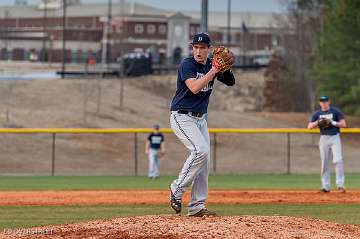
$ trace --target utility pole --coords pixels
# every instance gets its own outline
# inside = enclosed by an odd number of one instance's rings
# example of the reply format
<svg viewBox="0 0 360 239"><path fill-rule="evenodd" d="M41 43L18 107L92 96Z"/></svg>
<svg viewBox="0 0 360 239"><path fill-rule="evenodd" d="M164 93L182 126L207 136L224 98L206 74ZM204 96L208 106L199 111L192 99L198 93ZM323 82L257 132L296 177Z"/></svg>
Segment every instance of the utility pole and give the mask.
<svg viewBox="0 0 360 239"><path fill-rule="evenodd" d="M202 0L201 13L201 31L203 32L207 32L208 30L208 0Z"/></svg>
<svg viewBox="0 0 360 239"><path fill-rule="evenodd" d="M10 55L8 51L8 31L9 27L7 24L4 28L3 32L4 34L4 45L6 57L7 58L3 60L11 60L9 59ZM5 10L5 20L7 20L9 18L10 14L9 10ZM7 22L9 21L4 21Z"/></svg>
<svg viewBox="0 0 360 239"><path fill-rule="evenodd" d="M44 5L43 22L43 34L42 51L42 62L44 63L46 59L46 46L47 30L47 6L48 0L44 0Z"/></svg>
<svg viewBox="0 0 360 239"><path fill-rule="evenodd" d="M107 34L108 34L107 39L107 48L106 55L107 65L107 69L109 69L109 64L110 64L112 60L111 53L111 46L112 24L112 0L108 0L108 17L107 27L108 29Z"/></svg>
<svg viewBox="0 0 360 239"><path fill-rule="evenodd" d="M63 79L65 76L66 62L66 4L67 6L66 0L63 0L63 17L62 22L63 26L62 33L62 71L61 75Z"/></svg>
<svg viewBox="0 0 360 239"><path fill-rule="evenodd" d="M230 47L231 41L231 0L228 0L227 18L227 43L228 47Z"/></svg>
<svg viewBox="0 0 360 239"><path fill-rule="evenodd" d="M102 62L103 68L109 69L110 58L110 55L111 49L110 42L110 37L111 29L112 23L111 25L112 17L112 0L108 0L108 10L107 19L103 26L103 31L102 50Z"/></svg>

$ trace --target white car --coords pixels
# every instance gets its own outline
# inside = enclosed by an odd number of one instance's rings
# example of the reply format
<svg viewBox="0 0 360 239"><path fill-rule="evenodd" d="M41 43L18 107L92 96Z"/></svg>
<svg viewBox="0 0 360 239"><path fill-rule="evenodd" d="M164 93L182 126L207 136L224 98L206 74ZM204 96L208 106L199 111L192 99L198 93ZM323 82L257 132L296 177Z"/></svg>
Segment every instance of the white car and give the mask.
<svg viewBox="0 0 360 239"><path fill-rule="evenodd" d="M271 56L260 56L255 58L254 59L254 64L261 65L266 65L270 62Z"/></svg>

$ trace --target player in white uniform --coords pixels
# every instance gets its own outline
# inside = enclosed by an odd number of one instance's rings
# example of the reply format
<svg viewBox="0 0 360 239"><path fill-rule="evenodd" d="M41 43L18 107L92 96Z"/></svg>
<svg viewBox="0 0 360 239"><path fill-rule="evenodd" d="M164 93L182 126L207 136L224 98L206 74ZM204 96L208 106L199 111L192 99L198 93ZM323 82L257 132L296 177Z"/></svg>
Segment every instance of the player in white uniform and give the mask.
<svg viewBox="0 0 360 239"><path fill-rule="evenodd" d="M320 96L319 101L320 109L312 115L308 124L308 129L312 129L318 127L319 118L320 119L324 118L329 120L330 124L329 126L320 129L320 137L319 146L321 162L321 182L322 186L321 191L325 193L330 192L330 166L329 166L331 159L335 165L336 179L336 183L337 187L341 192L345 192L344 185L345 181L342 151L340 136L340 128L344 128L347 127L346 122L342 113L340 110L334 107L330 106L330 102L328 96Z"/></svg>
<svg viewBox="0 0 360 239"><path fill-rule="evenodd" d="M165 146L164 137L163 135L160 131L159 133L160 127L159 125L154 125L154 132L151 133L148 137L146 141L145 148L145 154L147 154L149 159L149 166L148 177L151 179L155 179L159 177L160 173L160 158L165 152Z"/></svg>

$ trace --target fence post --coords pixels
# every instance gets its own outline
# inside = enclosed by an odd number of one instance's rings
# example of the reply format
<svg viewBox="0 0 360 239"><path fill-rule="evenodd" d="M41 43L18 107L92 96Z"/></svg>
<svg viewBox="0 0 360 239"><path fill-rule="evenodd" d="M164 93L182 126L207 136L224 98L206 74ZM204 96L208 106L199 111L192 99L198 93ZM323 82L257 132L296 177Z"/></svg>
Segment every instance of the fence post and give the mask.
<svg viewBox="0 0 360 239"><path fill-rule="evenodd" d="M137 153L138 149L137 151L138 147L137 136L137 132L135 132L134 135L134 160L135 160L134 164L134 168L135 176L139 175L138 174L138 151Z"/></svg>
<svg viewBox="0 0 360 239"><path fill-rule="evenodd" d="M120 109L123 109L124 95L124 83L125 77L121 75L120 78Z"/></svg>
<svg viewBox="0 0 360 239"><path fill-rule="evenodd" d="M217 150L216 151L217 147L216 133L214 131L213 135L214 133L213 140L214 140L213 142L214 146L213 144L214 149L212 150L214 150L213 163L213 172L216 173L216 166Z"/></svg>
<svg viewBox="0 0 360 239"><path fill-rule="evenodd" d="M287 174L291 174L291 140L290 133L287 133Z"/></svg>
<svg viewBox="0 0 360 239"><path fill-rule="evenodd" d="M54 176L55 174L55 147L56 137L56 133L52 133L52 155L51 170L51 176Z"/></svg>

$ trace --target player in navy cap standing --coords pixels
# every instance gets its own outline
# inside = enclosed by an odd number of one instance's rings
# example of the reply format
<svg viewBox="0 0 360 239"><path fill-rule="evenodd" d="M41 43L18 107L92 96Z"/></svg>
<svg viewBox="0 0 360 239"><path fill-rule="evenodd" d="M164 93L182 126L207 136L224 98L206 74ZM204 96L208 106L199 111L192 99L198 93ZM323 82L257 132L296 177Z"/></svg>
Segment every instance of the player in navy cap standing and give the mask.
<svg viewBox="0 0 360 239"><path fill-rule="evenodd" d="M160 157L165 154L165 148L164 135L159 131L161 127L157 124L155 124L153 128L154 128L154 132L150 133L148 137L145 144L145 154L148 154L149 164L148 177L151 179L155 179L159 177L160 173Z"/></svg>
<svg viewBox="0 0 360 239"><path fill-rule="evenodd" d="M319 101L320 109L318 110L312 115L308 124L308 129L312 129L320 126L320 137L319 146L321 162L321 181L322 187L321 191L325 193L330 192L330 166L329 166L331 159L335 165L336 179L336 184L338 188L341 192L345 192L344 183L345 179L343 165L342 149L341 145L340 134L340 128L344 128L347 127L346 122L342 113L338 108L330 106L329 96L320 96ZM326 126L321 126L319 122L324 119L329 122Z"/></svg>
<svg viewBox="0 0 360 239"><path fill-rule="evenodd" d="M170 124L175 134L191 153L186 160L177 179L170 184L170 204L177 214L181 212L181 199L187 187L192 186L191 200L188 206L188 216L211 216L216 214L206 209L205 205L208 194L208 181L210 154L210 141L207 124L207 111L210 95L212 91L215 78L227 85L231 86L235 84L235 79L230 69L222 73L216 67L211 65L211 61L208 57L211 42L209 36L205 33L199 33L194 36L191 43L193 56L183 59L178 68L177 85L177 89L171 105L171 109Z"/></svg>

